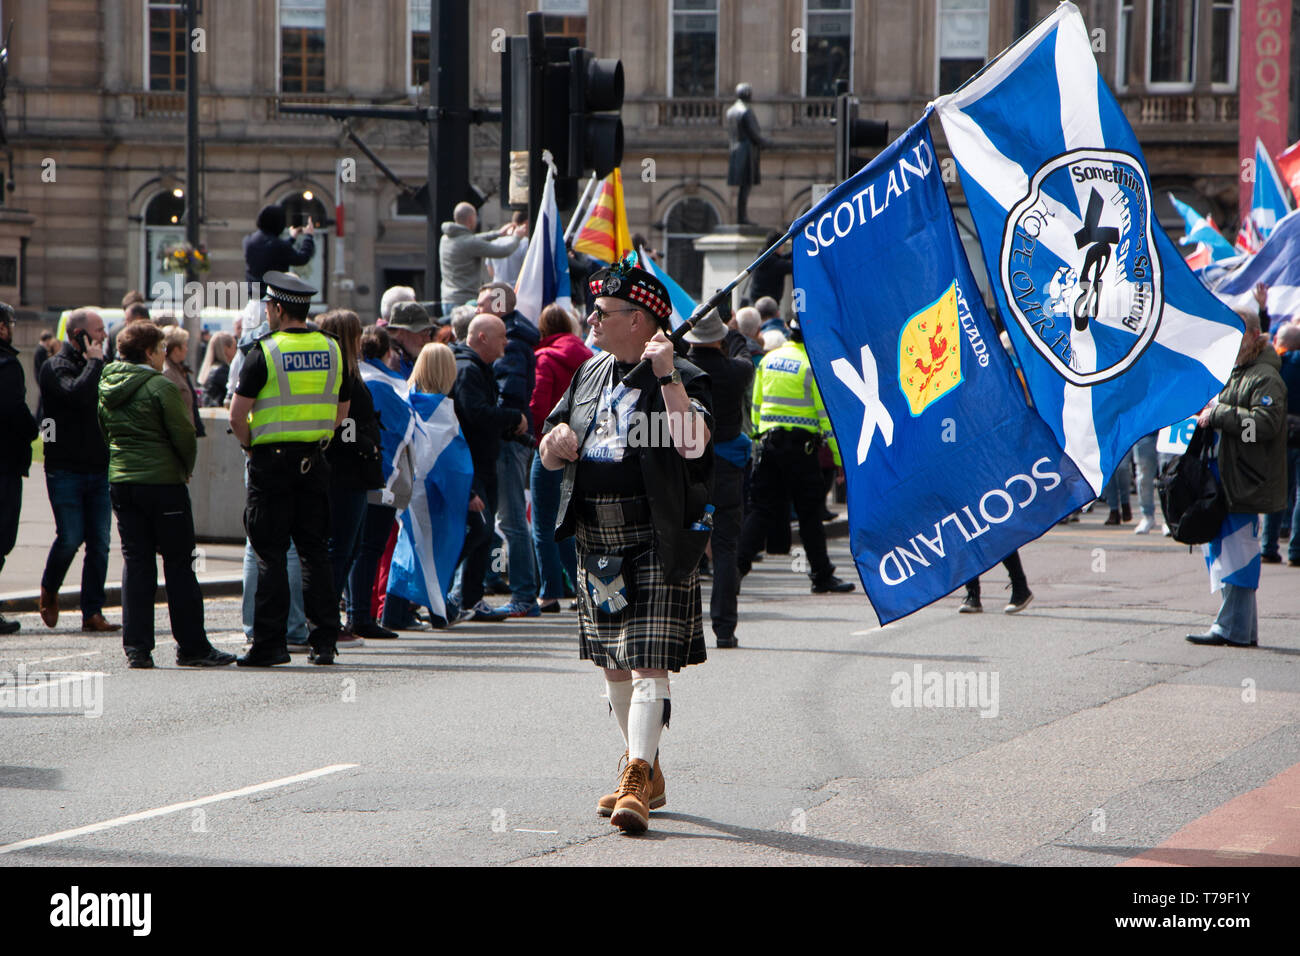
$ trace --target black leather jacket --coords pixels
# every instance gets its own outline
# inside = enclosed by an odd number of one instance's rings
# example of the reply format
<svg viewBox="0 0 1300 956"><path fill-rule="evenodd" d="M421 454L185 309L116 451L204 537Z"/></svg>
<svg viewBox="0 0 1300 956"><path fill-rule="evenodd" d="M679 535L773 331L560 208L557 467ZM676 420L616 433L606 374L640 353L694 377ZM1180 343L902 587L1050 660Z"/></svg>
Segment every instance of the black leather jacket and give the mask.
<svg viewBox="0 0 1300 956"><path fill-rule="evenodd" d="M707 532L690 530L712 498L714 463L713 438L700 458L687 460L673 447L647 447L638 454L655 532L655 548L670 584L684 580L698 564L709 537ZM568 390L546 421L546 431L565 421L581 441L589 430L615 356L603 352L584 363L575 374ZM713 431L711 389L708 375L679 355L673 359L689 395L704 407L707 426ZM574 535L578 510L571 507L578 464L571 462L564 467L555 537L559 541ZM666 411L662 393L649 368L633 384L643 389L637 410L652 414Z"/></svg>

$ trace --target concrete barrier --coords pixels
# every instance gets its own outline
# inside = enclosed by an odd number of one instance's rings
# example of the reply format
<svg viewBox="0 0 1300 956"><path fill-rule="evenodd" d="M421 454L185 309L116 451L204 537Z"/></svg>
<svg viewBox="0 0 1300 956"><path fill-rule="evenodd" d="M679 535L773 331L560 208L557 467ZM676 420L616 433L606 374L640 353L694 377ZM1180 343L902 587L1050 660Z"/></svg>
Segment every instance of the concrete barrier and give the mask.
<svg viewBox="0 0 1300 956"><path fill-rule="evenodd" d="M199 440L195 471L189 485L197 539L201 541L243 541L245 537L242 521L245 501L244 469L245 457L233 435L227 433L229 414L226 408L203 408L199 410L208 434Z"/></svg>

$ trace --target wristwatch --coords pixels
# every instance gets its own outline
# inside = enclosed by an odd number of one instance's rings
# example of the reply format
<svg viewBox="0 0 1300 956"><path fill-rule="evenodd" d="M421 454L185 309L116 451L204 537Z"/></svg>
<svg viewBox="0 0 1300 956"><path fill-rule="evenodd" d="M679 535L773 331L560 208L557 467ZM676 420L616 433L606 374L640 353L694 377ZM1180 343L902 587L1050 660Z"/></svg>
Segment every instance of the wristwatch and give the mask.
<svg viewBox="0 0 1300 956"><path fill-rule="evenodd" d="M679 371L675 367L670 374L657 379L660 386L665 386L673 384L682 385L682 378Z"/></svg>

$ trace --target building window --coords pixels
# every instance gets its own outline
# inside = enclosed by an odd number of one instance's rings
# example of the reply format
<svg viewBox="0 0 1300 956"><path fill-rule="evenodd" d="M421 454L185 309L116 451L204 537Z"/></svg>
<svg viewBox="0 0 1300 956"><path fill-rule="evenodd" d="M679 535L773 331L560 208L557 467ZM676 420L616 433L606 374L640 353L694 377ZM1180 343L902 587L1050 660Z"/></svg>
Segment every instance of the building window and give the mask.
<svg viewBox="0 0 1300 956"><path fill-rule="evenodd" d="M852 55L853 5L851 0L805 0L806 49L804 78L805 88L804 96L834 96L836 80L844 80L852 89Z"/></svg>
<svg viewBox="0 0 1300 956"><path fill-rule="evenodd" d="M671 207L665 220L665 267L670 276L690 295L698 301L702 299L703 269L703 256L694 248L694 240L713 231L720 221L719 214L712 204L700 198L691 197L679 200Z"/></svg>
<svg viewBox="0 0 1300 956"><path fill-rule="evenodd" d="M1212 49L1211 68L1211 81L1216 87L1226 90L1235 90L1237 85L1238 19L1238 3L1234 0L1217 0L1212 5L1211 38Z"/></svg>
<svg viewBox="0 0 1300 956"><path fill-rule="evenodd" d="M588 0L539 0L538 6L544 15L544 31L546 35L573 37L579 47L586 47Z"/></svg>
<svg viewBox="0 0 1300 956"><path fill-rule="evenodd" d="M325 92L325 0L280 0L280 41L281 93L302 93Z"/></svg>
<svg viewBox="0 0 1300 956"><path fill-rule="evenodd" d="M429 82L430 60L430 30L431 0L409 0L408 17L410 36L409 58L410 60L409 83L412 88L418 88Z"/></svg>
<svg viewBox="0 0 1300 956"><path fill-rule="evenodd" d="M670 16L671 40L671 57L668 96L713 97L717 96L718 0L673 0Z"/></svg>
<svg viewBox="0 0 1300 956"><path fill-rule="evenodd" d="M1134 0L1120 0L1118 16L1118 42L1116 46L1116 89L1125 90L1128 86L1128 73L1131 60L1131 42L1133 34Z"/></svg>
<svg viewBox="0 0 1300 956"><path fill-rule="evenodd" d="M1197 0L1150 0L1149 33L1149 48L1147 78L1149 86L1165 86L1190 87L1195 79L1194 67Z"/></svg>
<svg viewBox="0 0 1300 956"><path fill-rule="evenodd" d="M155 284L162 282L168 286L172 285L172 274L162 268L162 254L169 248L185 239L183 196L177 196L172 189L159 193L150 199L144 210L144 238L143 289L149 298L156 298Z"/></svg>
<svg viewBox="0 0 1300 956"><path fill-rule="evenodd" d="M186 44L184 11L176 4L149 2L147 6L147 67L148 87L149 91L185 91L185 66Z"/></svg>
<svg viewBox="0 0 1300 956"><path fill-rule="evenodd" d="M939 0L938 33L938 93L943 94L950 93L977 73L988 57L989 7L988 0Z"/></svg>

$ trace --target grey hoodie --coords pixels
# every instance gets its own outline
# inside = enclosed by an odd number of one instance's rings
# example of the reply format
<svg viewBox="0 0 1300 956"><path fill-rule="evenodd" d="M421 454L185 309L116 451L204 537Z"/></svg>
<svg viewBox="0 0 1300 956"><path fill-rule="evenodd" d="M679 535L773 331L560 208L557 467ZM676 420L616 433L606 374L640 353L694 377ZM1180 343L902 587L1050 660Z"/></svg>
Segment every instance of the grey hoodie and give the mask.
<svg viewBox="0 0 1300 956"><path fill-rule="evenodd" d="M443 236L439 249L441 276L441 299L458 305L475 299L484 280L482 258L505 258L513 252L521 240L518 236L499 237L497 230L474 235L468 228L453 222L444 222L441 227Z"/></svg>

